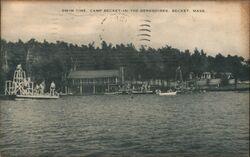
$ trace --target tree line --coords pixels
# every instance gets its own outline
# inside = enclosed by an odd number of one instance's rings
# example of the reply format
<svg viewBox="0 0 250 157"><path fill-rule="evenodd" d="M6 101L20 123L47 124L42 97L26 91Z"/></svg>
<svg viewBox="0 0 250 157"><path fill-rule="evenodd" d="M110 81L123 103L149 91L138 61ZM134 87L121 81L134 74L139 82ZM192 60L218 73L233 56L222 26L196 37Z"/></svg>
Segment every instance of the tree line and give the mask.
<svg viewBox="0 0 250 157"><path fill-rule="evenodd" d="M67 76L71 70L118 69L121 67L125 67L125 80L139 80L158 79L175 80L175 71L180 65L183 75L183 80L188 79L189 73L193 72L195 76L200 76L204 71L221 73L226 72L231 72L236 77L242 80L249 80L249 60L237 55L232 56L230 55L225 56L219 53L215 56L208 55L202 50L195 48L193 52L189 50L182 51L167 45L158 49L141 47L140 49L136 49L132 43L128 44L121 44L113 45L104 41L102 42L100 47L96 46L94 42L87 45L78 45L61 41L57 41L53 43L48 42L45 40L41 42L31 39L26 42L19 40L16 42L7 41L1 38L0 84L3 89L5 80L12 79L14 71L17 65L21 64L27 75L31 77L33 81L38 82L44 81L49 84L53 79L59 87L65 84Z"/></svg>

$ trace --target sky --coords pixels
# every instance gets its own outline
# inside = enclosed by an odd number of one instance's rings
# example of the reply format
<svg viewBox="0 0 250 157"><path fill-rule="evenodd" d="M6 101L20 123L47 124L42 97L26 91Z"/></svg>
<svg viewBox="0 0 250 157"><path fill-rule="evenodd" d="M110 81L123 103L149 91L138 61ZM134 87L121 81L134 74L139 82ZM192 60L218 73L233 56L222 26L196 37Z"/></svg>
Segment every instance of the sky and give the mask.
<svg viewBox="0 0 250 157"><path fill-rule="evenodd" d="M122 43L133 43L137 48L142 45L146 45L155 48L159 48L168 45L183 50L188 49L192 52L195 48L202 49L209 55L213 56L219 53L234 55L239 55L249 59L249 20L246 13L246 10L240 2L217 2L213 1L201 2L176 2L172 1L166 2L161 1L149 2L105 2L57 1L50 2L48 1L40 1L36 2L28 1L3 1L1 8L1 38L10 41L16 41L19 39L27 41L33 38L39 41L44 41L55 42L58 40L80 45L95 42L95 46L100 46L101 41L105 41L114 45ZM147 28L150 31L138 31L145 28L141 24L147 24L151 26ZM157 12L143 12L143 9L153 10ZM195 12L192 10L202 10L202 12ZM148 36L141 36L137 34L147 34ZM144 37L150 41L140 40ZM159 12L160 9L167 11L168 12ZM111 9L120 9L120 11L115 11ZM100 12L92 12L97 10Z"/></svg>

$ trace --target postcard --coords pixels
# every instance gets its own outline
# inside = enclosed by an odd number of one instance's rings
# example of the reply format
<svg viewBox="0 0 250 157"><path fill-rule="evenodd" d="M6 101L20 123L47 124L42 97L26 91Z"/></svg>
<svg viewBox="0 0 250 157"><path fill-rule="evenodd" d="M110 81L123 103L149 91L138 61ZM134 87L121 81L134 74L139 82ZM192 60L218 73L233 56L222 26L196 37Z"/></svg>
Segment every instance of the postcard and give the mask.
<svg viewBox="0 0 250 157"><path fill-rule="evenodd" d="M249 1L126 1L24 1L20 1L1 1L1 37L0 80L0 157L23 156L144 156L206 157L213 156L231 156L244 157L249 156L249 70L250 66L249 51Z"/></svg>

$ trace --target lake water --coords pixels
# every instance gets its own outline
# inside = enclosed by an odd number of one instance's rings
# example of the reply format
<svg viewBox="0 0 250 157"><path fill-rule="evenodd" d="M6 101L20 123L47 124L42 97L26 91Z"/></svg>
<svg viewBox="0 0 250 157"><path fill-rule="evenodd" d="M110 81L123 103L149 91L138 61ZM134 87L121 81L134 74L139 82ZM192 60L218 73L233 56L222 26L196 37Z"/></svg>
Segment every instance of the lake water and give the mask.
<svg viewBox="0 0 250 157"><path fill-rule="evenodd" d="M63 97L57 100L37 100L15 101L0 101L0 156L99 156L159 156L182 157L245 157L249 156L249 93L223 92L208 92L199 94L179 95L171 97L167 96L147 95L135 95L132 97L128 95L76 96Z"/></svg>

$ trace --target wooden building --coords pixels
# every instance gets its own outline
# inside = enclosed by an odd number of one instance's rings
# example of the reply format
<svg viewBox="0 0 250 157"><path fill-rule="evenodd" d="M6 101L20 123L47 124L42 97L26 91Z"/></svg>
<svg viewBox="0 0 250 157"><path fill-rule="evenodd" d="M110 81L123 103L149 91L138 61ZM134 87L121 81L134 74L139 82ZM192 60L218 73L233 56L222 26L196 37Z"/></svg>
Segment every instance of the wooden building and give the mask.
<svg viewBox="0 0 250 157"><path fill-rule="evenodd" d="M74 94L78 95L91 94L99 94L107 92L112 92L117 91L124 81L124 72L123 68L118 69L120 70L83 70L71 71L69 75L68 76L68 90Z"/></svg>
<svg viewBox="0 0 250 157"><path fill-rule="evenodd" d="M212 77L212 76L211 72L203 72L201 76L201 79L211 79Z"/></svg>

